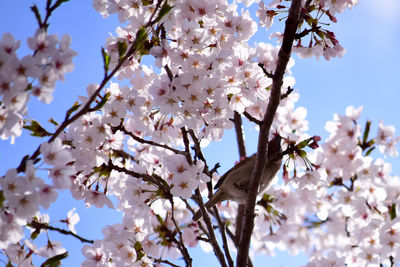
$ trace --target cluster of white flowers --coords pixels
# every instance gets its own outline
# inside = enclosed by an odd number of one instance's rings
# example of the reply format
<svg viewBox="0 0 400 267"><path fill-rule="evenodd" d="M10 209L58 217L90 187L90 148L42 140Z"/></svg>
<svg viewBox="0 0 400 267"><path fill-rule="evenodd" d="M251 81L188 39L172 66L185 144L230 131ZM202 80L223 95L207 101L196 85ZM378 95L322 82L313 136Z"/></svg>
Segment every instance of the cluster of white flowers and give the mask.
<svg viewBox="0 0 400 267"><path fill-rule="evenodd" d="M68 152L62 149L60 140L49 144L43 144L43 153L45 162L51 164L52 162L56 164L54 168L50 170L49 174L53 179L53 185L46 184L43 179L36 176L36 170L31 160L27 161L25 167L24 176L18 175L16 169L10 169L6 174L4 178L0 180L0 185L2 189L2 194L5 200L2 205L7 208L2 208L0 216L0 247L8 257L9 261L22 266L31 266L32 255L34 254L45 258L49 258L60 254L66 251L58 241L49 241L45 246L38 248L28 239L24 239L24 227L28 225L31 232L37 231L36 235L38 235L46 229L42 227L34 226L38 224L48 225L50 220L48 214L39 214L39 208L48 209L51 203L55 202L58 196L57 188L68 188L71 183L71 177L65 174L73 172L66 167L62 168L60 164L66 159L70 158ZM72 233L76 233L75 226L79 220L79 216L73 208L68 214L66 218L60 221L66 223L68 228Z"/></svg>
<svg viewBox="0 0 400 267"><path fill-rule="evenodd" d="M27 39L27 44L34 54L25 56L21 60L17 55L17 50L20 45L20 41L16 41L10 33L3 34L0 44L0 136L3 140L11 138L11 142L14 142L14 138L20 136L23 125L23 119L27 112L27 104L31 95L37 97L41 101L49 104L52 100L52 94L57 80L63 80L65 72L69 72L73 69L72 58L77 54L69 48L70 44L70 37L65 35L59 40L56 34L49 35L43 30L38 30L33 37Z"/></svg>
<svg viewBox="0 0 400 267"><path fill-rule="evenodd" d="M36 249L24 236L22 227L32 221L48 223L49 219L37 213L40 207L46 209L57 199L57 189L69 189L76 200L84 200L87 206L115 208L124 213L122 223L103 228L104 239L83 247L84 266L150 266L168 258L176 259L183 256L184 248L204 244L197 239L207 235L200 223L193 222L191 208L194 191L205 197L209 192L207 183L218 178L217 173L210 173L206 161L198 150L223 137L224 131L232 127L233 113L245 114L255 121L263 118L270 95L273 74L277 64L279 47L259 42L252 47L246 42L257 32L257 24L248 11L238 12L238 4L220 0L203 1L193 0L167 1L173 8L150 30L141 51L153 56L160 73L142 64L140 54L134 54L126 60L116 74L118 80L129 80L122 85L114 81L104 90L105 104L70 123L64 132L52 142L42 144L40 150L43 162L49 166L50 186L36 176L36 168L32 161L27 161L23 176L19 176L16 169L9 170L0 183L5 200L0 215L0 246L12 262L20 262L30 252L49 258L64 251L60 243L52 241L51 249ZM329 264L359 266L398 260L400 231L395 212L398 208L399 181L390 176L390 166L381 159L373 160L362 147L362 131L357 121L362 110L349 107L345 116L335 115L334 121L326 124L331 136L321 147L308 155L314 164L308 163L303 157L284 157L286 170L294 172L293 177L268 188L258 206L252 245L257 252L271 254L278 248L292 253L311 252L309 267ZM31 93L48 104L56 80L63 79L63 74L72 68L71 60L75 53L69 49L69 39L64 36L59 43L56 36L40 31L27 42L34 53L19 60L15 53L19 45L9 34L5 34L0 44L0 90L2 98L0 113L0 132L3 139L20 135L23 117L27 111L26 104ZM117 29L117 37L107 38L105 50L110 57L109 69L119 66L123 45L132 45L140 28L151 19L162 1L94 0L93 7L105 17L116 12L124 26ZM300 95L292 91L295 79L286 75L281 89L284 96L275 115L273 130L283 137L285 150L309 137L305 108L294 106ZM324 30L324 45L318 43L303 50L300 41L293 49L304 56L340 56L343 52L333 33ZM393 127L380 123L376 141L380 151L392 156L397 155L396 145L399 141ZM282 1L275 0L266 8L261 0L257 13L262 27L270 27L275 13L272 9L284 9ZM332 15L354 5L356 1L311 1L312 5L329 8L325 13L333 20ZM223 219L230 220L230 230L234 230L237 204L230 202L219 206ZM75 233L74 226L79 219L72 210L66 220L70 231ZM87 87L88 96L92 95L101 85L91 84ZM285 72L289 73L295 61L290 59ZM255 1L243 1L247 7ZM84 104L88 97L80 97ZM374 143L365 145L368 150ZM114 196L116 205L109 199Z"/></svg>

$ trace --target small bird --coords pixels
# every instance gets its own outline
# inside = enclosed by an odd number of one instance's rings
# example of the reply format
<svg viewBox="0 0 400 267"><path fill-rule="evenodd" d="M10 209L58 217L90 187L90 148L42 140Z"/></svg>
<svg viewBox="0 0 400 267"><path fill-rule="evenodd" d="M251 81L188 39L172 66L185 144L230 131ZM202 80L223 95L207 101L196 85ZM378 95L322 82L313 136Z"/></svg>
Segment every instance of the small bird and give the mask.
<svg viewBox="0 0 400 267"><path fill-rule="evenodd" d="M226 200L233 200L243 204L246 200L246 199L251 177L256 161L256 153L250 157L245 159L226 172L219 180L215 187L219 189L204 206L209 209L219 202ZM260 183L259 192L263 191L268 185L280 168L282 163L282 158L281 137L277 135L269 142L268 147L267 158L262 178ZM201 211L199 210L193 215L193 220L196 221L201 218Z"/></svg>

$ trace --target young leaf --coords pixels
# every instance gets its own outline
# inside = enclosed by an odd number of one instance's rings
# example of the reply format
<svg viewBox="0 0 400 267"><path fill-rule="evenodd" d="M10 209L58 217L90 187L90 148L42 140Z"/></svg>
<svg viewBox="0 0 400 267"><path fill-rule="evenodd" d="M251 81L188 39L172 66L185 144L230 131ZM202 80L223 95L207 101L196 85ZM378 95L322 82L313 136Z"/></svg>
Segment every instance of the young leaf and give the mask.
<svg viewBox="0 0 400 267"><path fill-rule="evenodd" d="M110 92L109 92L105 94L102 99L98 104L97 102L97 105L90 110L92 111L96 111L101 109L105 104L109 98L110 96Z"/></svg>
<svg viewBox="0 0 400 267"><path fill-rule="evenodd" d="M393 203L389 210L391 220L393 220L397 217L396 210L396 205L397 204Z"/></svg>
<svg viewBox="0 0 400 267"><path fill-rule="evenodd" d="M80 106L81 105L77 102L76 101L70 109L69 108L66 114L66 118L69 118L73 112L77 110Z"/></svg>
<svg viewBox="0 0 400 267"><path fill-rule="evenodd" d="M62 260L68 257L68 252L66 252L52 257L46 260L41 266L42 267L56 267L61 266L61 260Z"/></svg>
<svg viewBox="0 0 400 267"><path fill-rule="evenodd" d="M146 40L147 36L146 28L143 25L139 30L136 35L134 46L137 51L141 44L142 46L145 40Z"/></svg>
<svg viewBox="0 0 400 267"><path fill-rule="evenodd" d="M375 148L375 147L376 146L372 147L369 149L367 151L365 155L365 156L369 156L371 153Z"/></svg>
<svg viewBox="0 0 400 267"><path fill-rule="evenodd" d="M127 48L128 46L126 42L118 41L118 48L119 58L121 59L125 54L127 50Z"/></svg>
<svg viewBox="0 0 400 267"><path fill-rule="evenodd" d="M365 130L363 136L363 143L365 144L369 141L367 141L370 129L371 123L371 122L369 119L366 123Z"/></svg>
<svg viewBox="0 0 400 267"><path fill-rule="evenodd" d="M31 120L31 125L24 125L23 128L31 131L31 136L39 136L37 137L51 136L52 134L48 132L36 121L35 120Z"/></svg>
<svg viewBox="0 0 400 267"><path fill-rule="evenodd" d="M159 22L174 6L169 6L167 2L165 2L158 14L158 16L155 21L155 22Z"/></svg>
<svg viewBox="0 0 400 267"><path fill-rule="evenodd" d="M4 190L0 190L0 208L3 208L3 206L5 199L3 191Z"/></svg>
<svg viewBox="0 0 400 267"><path fill-rule="evenodd" d="M107 53L103 47L102 48L101 50L102 54L104 66L104 70L106 74L107 73L109 69L110 57L109 53L108 55Z"/></svg>

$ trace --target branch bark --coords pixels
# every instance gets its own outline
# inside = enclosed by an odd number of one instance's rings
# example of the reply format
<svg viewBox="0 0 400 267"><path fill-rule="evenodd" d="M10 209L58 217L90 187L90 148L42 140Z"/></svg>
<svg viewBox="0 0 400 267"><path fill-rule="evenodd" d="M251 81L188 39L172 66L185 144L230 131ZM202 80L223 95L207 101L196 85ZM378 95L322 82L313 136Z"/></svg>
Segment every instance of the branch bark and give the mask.
<svg viewBox="0 0 400 267"><path fill-rule="evenodd" d="M279 51L277 66L273 78L273 82L269 102L260 129L255 167L253 171L250 183L249 192L246 201L244 220L236 263L237 267L243 267L247 266L251 236L254 226L254 212L258 190L266 159L266 152L268 141L269 132L277 109L280 102L281 88L286 67L290 57L295 34L299 24L300 16L301 0L293 0L290 8L288 17L285 24L285 28L282 45Z"/></svg>
<svg viewBox="0 0 400 267"><path fill-rule="evenodd" d="M244 159L246 156L246 150L243 132L242 125L242 120L240 115L237 111L234 114L234 120L233 120L235 128L236 135L240 160ZM237 212L236 224L235 235L235 244L239 244L241 233L244 214L245 207L244 204L239 204Z"/></svg>

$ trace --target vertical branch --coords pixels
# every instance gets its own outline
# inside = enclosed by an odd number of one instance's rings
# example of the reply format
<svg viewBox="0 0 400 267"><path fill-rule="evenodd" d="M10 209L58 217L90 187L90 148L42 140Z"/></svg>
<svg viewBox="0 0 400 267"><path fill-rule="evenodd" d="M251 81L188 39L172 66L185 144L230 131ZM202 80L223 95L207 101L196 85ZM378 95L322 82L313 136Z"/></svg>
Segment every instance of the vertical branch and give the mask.
<svg viewBox="0 0 400 267"><path fill-rule="evenodd" d="M210 240L210 242L213 248L214 252L222 267L227 267L226 261L225 260L224 255L219 245L215 235L213 226L204 205L200 192L201 191L197 188L195 191L196 200L199 205L200 209L202 210L203 218L205 222L209 234ZM181 130L186 153L186 157L189 164L193 164L193 163L190 152L190 143L189 139L188 132L185 127L182 127Z"/></svg>
<svg viewBox="0 0 400 267"><path fill-rule="evenodd" d="M234 265L234 263L230 253L227 239L226 232L227 225L224 223L219 215L217 207L214 206L213 209L215 215L215 219L216 217L220 229L222 241L223 241L223 247L228 264L229 267L233 267Z"/></svg>
<svg viewBox="0 0 400 267"><path fill-rule="evenodd" d="M237 112L235 110L234 117L233 121L234 123L237 141L238 146L239 154L241 158L246 156L246 149L244 139L243 131L242 126L242 122L241 115Z"/></svg>
<svg viewBox="0 0 400 267"><path fill-rule="evenodd" d="M266 154L269 132L280 101L281 89L284 73L291 54L291 51L296 31L299 25L300 15L301 0L292 0L292 1L288 17L285 24L285 28L282 45L279 51L277 65L273 78L272 88L266 113L265 113L260 130L258 142L257 154L255 167L253 171L246 201L244 220L243 225L237 258L237 267L243 267L247 266L251 236L254 226L254 212L258 189L264 169L266 158Z"/></svg>
<svg viewBox="0 0 400 267"><path fill-rule="evenodd" d="M185 261L186 265L186 266L191 267L192 265L192 261L193 261L183 241L183 235L178 224L175 219L175 215L174 210L175 209L174 204L173 197L169 198L169 199L171 206L171 219L174 225L177 232L178 232L179 240L177 240L177 244L178 248L181 252Z"/></svg>
<svg viewBox="0 0 400 267"><path fill-rule="evenodd" d="M191 156L190 149L190 142L188 137L188 133L185 127L182 127L181 129L183 141L184 142L186 158L189 164L192 165L193 163Z"/></svg>
<svg viewBox="0 0 400 267"><path fill-rule="evenodd" d="M235 128L237 142L239 153L239 157L241 161L245 156L246 158L246 150L242 126L242 121L241 117L239 113L235 111L234 116L234 120L233 120ZM244 212L244 208L245 208L244 204L239 204L237 212L236 222L235 239L235 243L238 244L240 240L240 238L242 227Z"/></svg>

